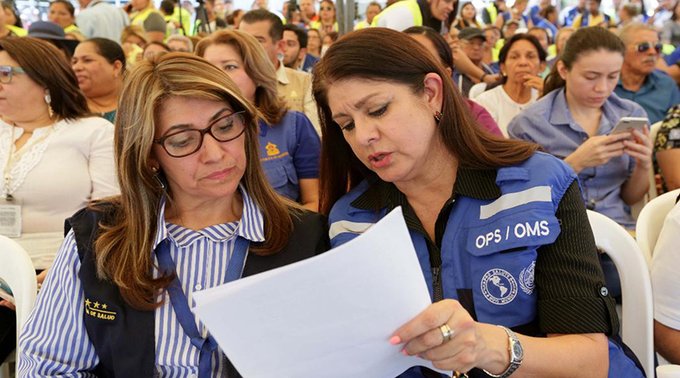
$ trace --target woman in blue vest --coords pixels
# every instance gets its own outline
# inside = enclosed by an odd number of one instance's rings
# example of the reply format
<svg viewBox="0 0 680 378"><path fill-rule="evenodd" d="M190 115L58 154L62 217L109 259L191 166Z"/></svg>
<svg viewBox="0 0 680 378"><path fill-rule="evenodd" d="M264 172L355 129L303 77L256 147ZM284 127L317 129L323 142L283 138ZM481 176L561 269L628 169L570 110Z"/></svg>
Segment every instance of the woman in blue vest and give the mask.
<svg viewBox="0 0 680 378"><path fill-rule="evenodd" d="M259 143L261 163L270 183L278 193L300 203L305 207L314 211L318 211L318 188L320 145L320 140L309 119L302 113L288 109L284 101L277 92L277 84L276 73L260 43L251 35L238 31L219 31L199 42L196 48L196 53L227 73L234 81L246 98L257 107L262 117L259 123L260 128Z"/></svg>
<svg viewBox="0 0 680 378"><path fill-rule="evenodd" d="M324 218L276 195L267 182L259 162L256 111L224 73L204 60L185 53L169 53L139 62L128 74L116 120L115 153L121 195L91 205L68 220L69 231L21 336L20 376L177 377L241 377L191 311L194 292L307 258L328 249Z"/></svg>
<svg viewBox="0 0 680 378"><path fill-rule="evenodd" d="M349 33L333 45L315 69L313 91L321 112L324 153L322 163L320 210L330 215L331 245L336 246L351 240L397 206L402 206L416 252L434 303L389 336L389 343L402 346L402 353L432 361L438 369L469 373L473 377L507 377L515 371L534 376L591 376L634 377L643 375L634 362L624 354L622 345L616 342L618 326L614 303L607 292L575 174L565 163L547 154L537 152L534 144L495 138L481 131L462 110L465 104L444 69L417 42L398 32L376 28ZM437 377L441 376L420 366L405 371L400 377Z"/></svg>

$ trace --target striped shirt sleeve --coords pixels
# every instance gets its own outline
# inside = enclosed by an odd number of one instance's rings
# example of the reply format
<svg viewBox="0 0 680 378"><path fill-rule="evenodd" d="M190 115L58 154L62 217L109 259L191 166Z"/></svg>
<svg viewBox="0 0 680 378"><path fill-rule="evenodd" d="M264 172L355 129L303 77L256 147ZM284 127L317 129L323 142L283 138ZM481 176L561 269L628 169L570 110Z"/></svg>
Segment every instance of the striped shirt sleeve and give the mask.
<svg viewBox="0 0 680 378"><path fill-rule="evenodd" d="M98 358L87 334L83 318L84 294L78 275L80 264L74 235L72 229L66 237L48 274L33 310L20 335L20 344L21 352L18 364L19 376L35 377L48 376L81 377L94 377L94 374L88 372L94 369L98 363Z"/></svg>

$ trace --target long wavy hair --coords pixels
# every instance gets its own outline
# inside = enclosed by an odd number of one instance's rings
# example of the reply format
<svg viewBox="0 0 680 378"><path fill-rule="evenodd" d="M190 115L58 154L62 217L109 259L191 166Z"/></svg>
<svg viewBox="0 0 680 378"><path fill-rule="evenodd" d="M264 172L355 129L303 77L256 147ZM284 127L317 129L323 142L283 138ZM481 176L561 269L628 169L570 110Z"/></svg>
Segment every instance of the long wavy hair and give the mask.
<svg viewBox="0 0 680 378"><path fill-rule="evenodd" d="M206 51L209 46L222 44L232 46L242 58L246 73L256 85L255 104L266 122L271 125L278 124L287 112L287 105L284 99L278 95L276 71L260 43L252 36L246 33L235 30L223 30L214 33L200 41L196 47L196 54L201 57L205 56Z"/></svg>
<svg viewBox="0 0 680 378"><path fill-rule="evenodd" d="M441 119L438 130L447 149L457 160L461 168L496 168L516 164L529 158L537 149L537 145L525 142L497 138L480 129L468 111L462 95L457 91L444 66L414 39L405 34L384 28L369 28L349 33L332 45L316 67L313 82L313 92L318 106L323 136L322 144L320 188L320 210L327 214L335 201L369 175L374 175L357 158L344 138L340 127L333 121L328 99L328 89L334 82L351 79L364 79L406 85L417 95L424 91L424 77L430 73L435 73L442 78L444 92Z"/></svg>
<svg viewBox="0 0 680 378"><path fill-rule="evenodd" d="M295 206L279 198L269 185L260 166L258 150L258 127L256 121L256 110L243 98L238 89L225 73L201 58L186 53L168 53L138 63L128 72L120 98L115 127L115 158L121 195L113 199L113 214L101 225L103 230L96 240L95 247L97 272L100 277L108 279L118 286L123 297L133 307L141 309L151 309L160 305L156 295L166 288L173 276L164 275L153 278L154 263L152 250L157 229L160 202L164 194L172 202L172 192L161 187L150 162L155 131L155 124L160 110L167 99L173 97L201 99L226 102L236 111L245 111L245 149L247 164L241 183L263 213L265 237L266 241L258 245L251 244L250 252L262 255L273 254L285 246L292 228L290 209Z"/></svg>

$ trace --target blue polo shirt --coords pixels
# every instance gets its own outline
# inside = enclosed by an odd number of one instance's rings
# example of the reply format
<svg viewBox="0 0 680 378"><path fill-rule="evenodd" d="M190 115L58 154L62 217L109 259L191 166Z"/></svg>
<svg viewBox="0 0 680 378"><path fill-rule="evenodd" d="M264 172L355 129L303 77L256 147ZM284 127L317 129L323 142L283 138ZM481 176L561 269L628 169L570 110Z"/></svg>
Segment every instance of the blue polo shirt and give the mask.
<svg viewBox="0 0 680 378"><path fill-rule="evenodd" d="M614 91L619 97L630 100L640 105L646 112L650 121L650 125L662 120L670 108L680 102L680 92L675 82L666 74L659 70L656 70L648 75L641 88L635 92L625 89L620 79Z"/></svg>
<svg viewBox="0 0 680 378"><path fill-rule="evenodd" d="M546 152L563 159L575 151L589 136L580 125L575 122L569 110L564 89L562 88L549 93L516 116L508 126L509 137L534 142L542 146ZM634 169L635 159L626 154L610 159L607 163L599 166L583 169L578 175L579 182L586 205L625 226L630 228L634 227L634 221L631 216L629 207L621 199L621 187L626 181ZM612 94L602 106L602 115L597 135L605 135L611 132L620 118L625 116L646 117L645 111L638 105L630 101L619 98L616 94Z"/></svg>
<svg viewBox="0 0 680 378"><path fill-rule="evenodd" d="M279 124L271 126L262 121L258 122L261 130L259 137L260 161L269 182L276 192L295 201L300 199L299 179L319 178L320 141L319 137L308 118L302 113L295 111L288 111Z"/></svg>

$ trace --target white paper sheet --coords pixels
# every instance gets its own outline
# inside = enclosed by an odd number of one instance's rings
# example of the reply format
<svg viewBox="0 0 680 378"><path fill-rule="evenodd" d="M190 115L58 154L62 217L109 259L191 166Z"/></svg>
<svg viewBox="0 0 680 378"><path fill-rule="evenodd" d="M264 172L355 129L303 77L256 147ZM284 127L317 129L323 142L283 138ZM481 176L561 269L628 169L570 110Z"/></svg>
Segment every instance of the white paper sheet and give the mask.
<svg viewBox="0 0 680 378"><path fill-rule="evenodd" d="M194 310L240 373L246 378L257 377L297 378L314 377L350 377L393 378L412 366L417 365L432 367L428 361L415 357L407 357L400 353L401 346L389 344L388 339L395 330L427 307L431 302L421 270L401 212L401 208L397 208L363 234L350 242L316 257L204 291L193 293L197 305Z"/></svg>

